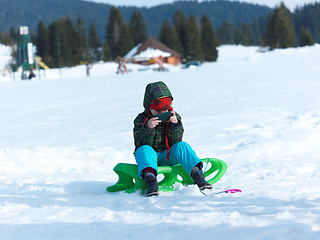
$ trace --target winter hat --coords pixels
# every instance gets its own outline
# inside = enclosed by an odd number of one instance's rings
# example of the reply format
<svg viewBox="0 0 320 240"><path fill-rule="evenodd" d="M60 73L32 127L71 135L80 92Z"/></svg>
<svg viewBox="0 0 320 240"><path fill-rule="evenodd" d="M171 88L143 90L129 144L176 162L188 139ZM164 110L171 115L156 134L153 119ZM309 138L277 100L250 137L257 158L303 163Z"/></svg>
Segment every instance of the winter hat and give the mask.
<svg viewBox="0 0 320 240"><path fill-rule="evenodd" d="M150 108L158 111L163 110L163 111L167 111L167 110L171 111L174 109L171 107L172 99L173 101L172 97L165 97L163 98L157 99L152 101L151 105L150 103Z"/></svg>

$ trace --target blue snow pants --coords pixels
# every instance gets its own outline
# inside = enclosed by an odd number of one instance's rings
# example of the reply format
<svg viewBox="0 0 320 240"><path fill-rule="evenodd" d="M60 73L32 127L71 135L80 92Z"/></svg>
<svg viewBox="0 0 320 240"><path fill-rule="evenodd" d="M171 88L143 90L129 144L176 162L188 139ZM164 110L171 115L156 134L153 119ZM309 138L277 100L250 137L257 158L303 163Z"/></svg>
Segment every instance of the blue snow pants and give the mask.
<svg viewBox="0 0 320 240"><path fill-rule="evenodd" d="M142 170L148 167L155 169L158 174L158 166L172 166L180 163L182 167L186 170L189 175L193 169L199 162L202 169L202 162L197 156L195 152L190 145L185 142L181 141L173 145L170 150L170 156L168 160L166 160L167 154L167 150L160 152L156 152L152 147L148 145L144 145L138 148L135 153L135 157L138 167L139 175L141 178Z"/></svg>

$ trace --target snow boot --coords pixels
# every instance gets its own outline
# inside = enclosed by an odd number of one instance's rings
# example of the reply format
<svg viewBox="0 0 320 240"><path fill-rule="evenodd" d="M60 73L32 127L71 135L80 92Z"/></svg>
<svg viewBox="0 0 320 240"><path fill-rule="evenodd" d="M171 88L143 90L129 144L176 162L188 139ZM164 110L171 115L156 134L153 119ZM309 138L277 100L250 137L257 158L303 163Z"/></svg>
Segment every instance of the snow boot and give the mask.
<svg viewBox="0 0 320 240"><path fill-rule="evenodd" d="M208 189L212 189L213 187L212 185L208 183L205 179L205 177L202 171L198 167L194 167L191 172L191 177L193 178L194 182L198 186L200 190Z"/></svg>
<svg viewBox="0 0 320 240"><path fill-rule="evenodd" d="M143 178L146 183L148 188L147 187L146 197L155 196L159 195L159 191L157 179L155 175L153 173L149 172L146 172L143 174Z"/></svg>

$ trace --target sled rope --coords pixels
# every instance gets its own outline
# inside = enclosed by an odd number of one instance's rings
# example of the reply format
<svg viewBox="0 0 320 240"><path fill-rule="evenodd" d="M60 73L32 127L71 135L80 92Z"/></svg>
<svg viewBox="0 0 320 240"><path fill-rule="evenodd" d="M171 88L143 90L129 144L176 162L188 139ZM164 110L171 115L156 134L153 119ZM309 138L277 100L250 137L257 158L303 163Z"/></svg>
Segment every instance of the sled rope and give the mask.
<svg viewBox="0 0 320 240"><path fill-rule="evenodd" d="M214 195L220 194L223 193L232 193L243 192L239 189L229 189L227 190L226 190L214 193ZM206 165L203 171L204 173L207 169L209 161L208 160L204 161L206 162ZM208 194L207 194L202 190L199 189L199 190L203 195L208 196Z"/></svg>

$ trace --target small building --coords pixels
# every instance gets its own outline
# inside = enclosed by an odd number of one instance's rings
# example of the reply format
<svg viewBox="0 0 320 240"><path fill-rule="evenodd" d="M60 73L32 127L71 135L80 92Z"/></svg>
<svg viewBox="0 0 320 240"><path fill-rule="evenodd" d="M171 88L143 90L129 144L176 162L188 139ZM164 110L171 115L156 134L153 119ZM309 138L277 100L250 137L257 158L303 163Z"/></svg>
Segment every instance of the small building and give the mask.
<svg viewBox="0 0 320 240"><path fill-rule="evenodd" d="M145 65L156 64L162 65L162 63L165 63L175 65L179 65L180 63L180 54L173 50L157 40L153 38L149 37L145 42L139 44L131 50L127 54L124 58L133 63L135 63Z"/></svg>

